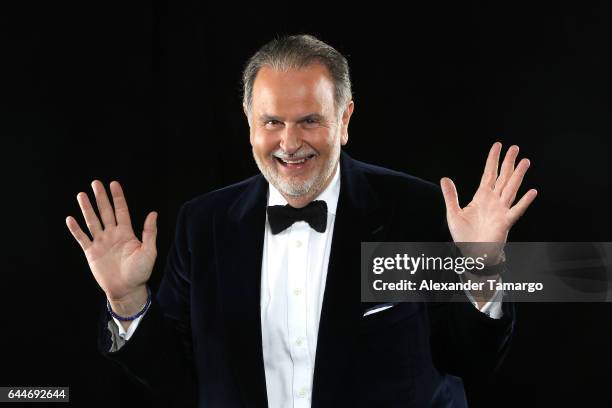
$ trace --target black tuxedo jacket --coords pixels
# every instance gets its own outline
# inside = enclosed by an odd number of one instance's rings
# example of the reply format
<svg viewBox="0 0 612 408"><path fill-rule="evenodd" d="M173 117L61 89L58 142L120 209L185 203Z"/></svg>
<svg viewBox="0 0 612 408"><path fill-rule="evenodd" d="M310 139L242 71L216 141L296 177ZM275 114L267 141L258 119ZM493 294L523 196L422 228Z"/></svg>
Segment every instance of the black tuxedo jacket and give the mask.
<svg viewBox="0 0 612 408"><path fill-rule="evenodd" d="M343 152L341 156L341 186L319 329L312 394L312 407L456 407L465 404L462 383L455 376L477 381L495 368L505 352L513 327L513 307L504 302L502 319L494 320L481 313L471 303L401 303L387 310L363 317L365 309L372 306L360 302L360 242L365 241L451 241L445 219L445 208L441 193L437 186L408 175L356 161ZM169 254L165 274L152 306L144 317L134 335L119 351L110 353L109 316L103 312L99 342L100 351L126 369L132 378L154 393L156 401L182 406L197 403L199 407L266 407L267 399L262 350L260 311L260 283L268 184L260 174L241 182L198 197L184 204L179 212L175 241Z"/></svg>

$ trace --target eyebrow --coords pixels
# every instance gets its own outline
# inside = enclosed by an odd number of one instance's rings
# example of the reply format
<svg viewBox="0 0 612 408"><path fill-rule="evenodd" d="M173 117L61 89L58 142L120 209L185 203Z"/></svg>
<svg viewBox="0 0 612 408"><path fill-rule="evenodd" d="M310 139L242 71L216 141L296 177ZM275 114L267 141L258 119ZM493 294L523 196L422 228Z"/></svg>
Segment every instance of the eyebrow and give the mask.
<svg viewBox="0 0 612 408"><path fill-rule="evenodd" d="M312 114L307 115L299 119L298 119L297 123L301 122L311 119L309 120L323 121L324 119L324 117L320 114L316 113L312 113Z"/></svg>
<svg viewBox="0 0 612 408"><path fill-rule="evenodd" d="M324 118L321 114L317 113L313 113L309 114L299 118L296 122L300 123L310 119L311 120L317 120L322 121ZM281 122L285 121L281 117L272 115L264 114L260 116L260 120L264 122L266 122L272 120L273 120Z"/></svg>
<svg viewBox="0 0 612 408"><path fill-rule="evenodd" d="M262 114L260 117L260 120L264 122L266 122L272 120L278 121L282 121L282 117L281 119L280 117L266 114Z"/></svg>

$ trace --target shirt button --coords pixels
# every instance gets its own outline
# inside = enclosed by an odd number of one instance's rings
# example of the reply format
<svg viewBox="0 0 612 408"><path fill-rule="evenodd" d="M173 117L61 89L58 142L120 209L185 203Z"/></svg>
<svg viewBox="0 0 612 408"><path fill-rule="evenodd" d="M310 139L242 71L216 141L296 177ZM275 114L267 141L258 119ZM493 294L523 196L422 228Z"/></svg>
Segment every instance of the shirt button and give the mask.
<svg viewBox="0 0 612 408"><path fill-rule="evenodd" d="M298 396L298 397L302 398L306 396L306 392L307 393L305 388L303 388L299 390L297 394Z"/></svg>
<svg viewBox="0 0 612 408"><path fill-rule="evenodd" d="M295 343L296 343L297 346L301 346L303 344L303 340L300 336L299 338L297 338Z"/></svg>
<svg viewBox="0 0 612 408"><path fill-rule="evenodd" d="M296 240L295 242L295 246L298 248L300 248L302 246L302 242L300 240Z"/></svg>
<svg viewBox="0 0 612 408"><path fill-rule="evenodd" d="M301 294L301 290L300 288L296 288L294 291L294 295L297 296L299 296Z"/></svg>

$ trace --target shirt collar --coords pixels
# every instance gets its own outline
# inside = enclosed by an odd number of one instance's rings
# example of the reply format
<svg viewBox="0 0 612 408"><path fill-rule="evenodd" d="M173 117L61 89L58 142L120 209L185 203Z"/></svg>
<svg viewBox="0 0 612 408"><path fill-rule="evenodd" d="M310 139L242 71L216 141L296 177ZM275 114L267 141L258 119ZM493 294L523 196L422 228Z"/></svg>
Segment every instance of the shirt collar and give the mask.
<svg viewBox="0 0 612 408"><path fill-rule="evenodd" d="M321 200L326 202L328 212L334 215L336 214L337 205L340 191L340 170L339 161L338 161L334 175L331 181L324 191L319 194L314 200ZM268 205L285 205L289 203L286 200L278 190L269 182Z"/></svg>

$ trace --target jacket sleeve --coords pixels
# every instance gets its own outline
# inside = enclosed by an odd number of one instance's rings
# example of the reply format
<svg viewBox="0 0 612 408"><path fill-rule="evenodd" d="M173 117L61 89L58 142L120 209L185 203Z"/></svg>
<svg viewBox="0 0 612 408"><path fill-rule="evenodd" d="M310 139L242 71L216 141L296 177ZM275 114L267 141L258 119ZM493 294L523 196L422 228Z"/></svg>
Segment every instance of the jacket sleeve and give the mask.
<svg viewBox="0 0 612 408"><path fill-rule="evenodd" d="M195 406L196 393L190 321L190 251L188 241L188 202L179 211L174 242L169 254L163 279L150 307L132 336L120 349L111 353L112 339L108 324L110 317L105 307L102 312L99 325L98 348L101 353L124 369L127 374L134 382L143 386L160 406Z"/></svg>
<svg viewBox="0 0 612 408"><path fill-rule="evenodd" d="M504 301L502 306L503 316L499 319L494 319L479 311L469 302L437 303L428 303L428 312L430 317L431 337L431 345L434 362L438 369L463 378L468 381L478 381L488 377L500 366L507 352L514 326L514 305L510 302Z"/></svg>

